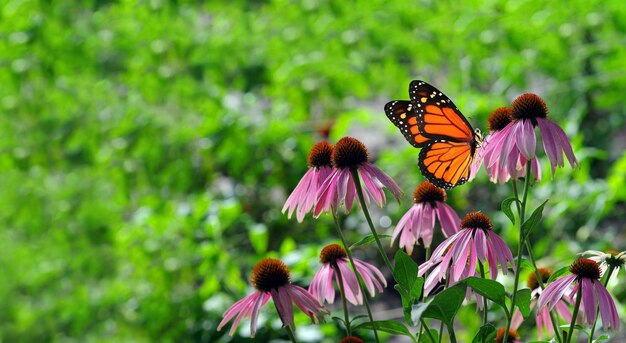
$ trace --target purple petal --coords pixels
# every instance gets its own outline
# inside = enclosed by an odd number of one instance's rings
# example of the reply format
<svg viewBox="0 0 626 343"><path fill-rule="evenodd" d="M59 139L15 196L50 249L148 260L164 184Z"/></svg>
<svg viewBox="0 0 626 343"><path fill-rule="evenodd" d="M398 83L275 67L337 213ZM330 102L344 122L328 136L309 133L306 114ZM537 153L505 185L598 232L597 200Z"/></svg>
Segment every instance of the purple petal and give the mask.
<svg viewBox="0 0 626 343"><path fill-rule="evenodd" d="M328 176L319 189L316 196L316 204L314 210L314 217L317 218L323 212L329 212L332 205L336 204L337 200L337 184L340 174L340 170L334 169L332 173Z"/></svg>
<svg viewBox="0 0 626 343"><path fill-rule="evenodd" d="M283 327L290 326L293 330L294 326L294 313L289 294L287 291L286 286L283 286L276 289L272 289L270 292L280 318L283 324Z"/></svg>
<svg viewBox="0 0 626 343"><path fill-rule="evenodd" d="M369 173L371 175L378 180L385 187L392 193L398 202L399 202L403 194L401 189L393 179L371 163L365 163L363 166Z"/></svg>
<svg viewBox="0 0 626 343"><path fill-rule="evenodd" d="M381 207L385 204L386 200L384 192L382 190L383 186L381 182L370 175L369 171L365 166L360 169L360 176L363 181L363 185L365 186L363 191L369 193L377 204Z"/></svg>
<svg viewBox="0 0 626 343"><path fill-rule="evenodd" d="M536 138L534 128L530 120L522 120L520 125L518 125L518 128L516 140L516 144L520 152L529 160L535 157L536 149Z"/></svg>
<svg viewBox="0 0 626 343"><path fill-rule="evenodd" d="M550 311L569 289L569 285L575 280L576 276L574 274L570 274L562 277L550 283L544 290L540 296L538 300L537 306L537 310L539 310L545 306L548 305Z"/></svg>
<svg viewBox="0 0 626 343"><path fill-rule="evenodd" d="M610 327L613 330L618 332L620 323L616 308L611 296L603 285L599 281L594 281L595 289L598 296L600 312L604 329Z"/></svg>
<svg viewBox="0 0 626 343"><path fill-rule="evenodd" d="M581 283L580 281L581 286L582 296L582 303L584 310L585 314L585 318L589 324L593 324L596 319L596 310L597 306L595 293L592 281L588 278L582 278Z"/></svg>
<svg viewBox="0 0 626 343"><path fill-rule="evenodd" d="M455 233L460 229L460 219L456 212L448 205L442 202L437 202L436 212L439 219L442 230L445 237L449 237Z"/></svg>

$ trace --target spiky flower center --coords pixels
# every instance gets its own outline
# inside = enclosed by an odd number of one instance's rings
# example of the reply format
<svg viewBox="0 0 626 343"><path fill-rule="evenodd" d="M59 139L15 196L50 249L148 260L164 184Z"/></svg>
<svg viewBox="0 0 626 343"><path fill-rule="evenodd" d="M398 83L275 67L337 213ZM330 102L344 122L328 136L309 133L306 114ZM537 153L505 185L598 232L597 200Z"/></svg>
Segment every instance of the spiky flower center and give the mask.
<svg viewBox="0 0 626 343"><path fill-rule="evenodd" d="M494 131L499 131L505 128L512 120L511 113L511 109L508 107L501 107L496 109L492 112L488 118L488 122L489 130L493 132Z"/></svg>
<svg viewBox="0 0 626 343"><path fill-rule="evenodd" d="M540 286L539 285L537 277L535 273L531 273L528 277L527 282L527 286L532 290L536 289ZM545 284L548 280L552 274L551 270L547 268L538 268L537 270L540 275L543 284Z"/></svg>
<svg viewBox="0 0 626 343"><path fill-rule="evenodd" d="M527 93L520 96L514 100L511 106L511 114L513 119L519 120L524 119L531 119L533 123L536 127L536 118L546 118L548 113L548 109L546 104L542 98L535 94Z"/></svg>
<svg viewBox="0 0 626 343"><path fill-rule="evenodd" d="M413 195L413 199L415 204L424 203L429 203L434 206L436 202L444 202L447 198L445 190L434 186L431 182L425 181L418 185L415 189Z"/></svg>
<svg viewBox="0 0 626 343"><path fill-rule="evenodd" d="M333 146L327 142L319 142L312 147L307 158L307 162L310 167L315 167L317 168L325 166L331 167L331 158L333 150Z"/></svg>
<svg viewBox="0 0 626 343"><path fill-rule="evenodd" d="M506 343L513 342L520 339L520 335L519 334L516 330L511 328L509 331ZM499 343L504 343L504 338L505 328L499 328L496 334L496 342Z"/></svg>
<svg viewBox="0 0 626 343"><path fill-rule="evenodd" d="M348 337L344 337L340 342L341 343L364 343L364 342L361 338L354 336L346 336Z"/></svg>
<svg viewBox="0 0 626 343"><path fill-rule="evenodd" d="M320 259L321 263L326 264L331 263L335 263L336 260L346 258L347 254L345 250L341 245L335 244L330 244L322 249L320 255Z"/></svg>
<svg viewBox="0 0 626 343"><path fill-rule="evenodd" d="M332 154L332 160L335 167L340 169L347 168L357 167L368 161L368 153L367 149L363 143L356 139L351 137L344 137L337 142Z"/></svg>
<svg viewBox="0 0 626 343"><path fill-rule="evenodd" d="M288 285L290 282L290 272L287 266L281 260L270 258L264 258L252 269L251 283L256 289L263 292L268 292L279 287Z"/></svg>
<svg viewBox="0 0 626 343"><path fill-rule="evenodd" d="M601 270L599 265L594 261L590 259L586 258L579 258L575 261L574 261L570 267L570 272L576 275L580 278L599 279L601 275Z"/></svg>
<svg viewBox="0 0 626 343"><path fill-rule="evenodd" d="M479 228L485 230L492 230L492 224L488 216L487 216L481 212L471 212L464 217L461 222L461 228L465 229L470 228Z"/></svg>

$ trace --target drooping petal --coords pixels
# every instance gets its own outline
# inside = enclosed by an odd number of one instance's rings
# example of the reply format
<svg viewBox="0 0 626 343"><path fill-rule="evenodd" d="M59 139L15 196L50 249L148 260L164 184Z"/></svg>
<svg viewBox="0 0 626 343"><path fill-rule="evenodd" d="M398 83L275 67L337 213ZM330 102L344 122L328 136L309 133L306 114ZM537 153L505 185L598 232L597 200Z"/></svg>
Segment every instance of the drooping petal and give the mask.
<svg viewBox="0 0 626 343"><path fill-rule="evenodd" d="M220 323L217 328L218 331L234 317L237 315L237 317L230 330L228 334L232 336L236 330L238 325L242 318L250 313L252 308L254 304L258 298L262 297L262 292L257 291L245 297L238 301L229 308L224 314L223 319Z"/></svg>
<svg viewBox="0 0 626 343"><path fill-rule="evenodd" d="M537 310L539 310L547 305L550 311L569 289L569 285L576 279L576 275L570 274L555 280L549 284L543 291L538 299Z"/></svg>
<svg viewBox="0 0 626 343"><path fill-rule="evenodd" d="M386 200L385 196L384 191L382 191L383 186L381 182L377 179L372 177L369 172L368 168L364 167L360 168L360 176L363 181L364 189L363 191L369 193L377 204L381 207L385 204Z"/></svg>
<svg viewBox="0 0 626 343"><path fill-rule="evenodd" d="M598 296L600 312L602 320L603 328L610 328L615 331L619 330L620 323L615 304L610 295L604 286L599 282L594 280L594 284L596 292Z"/></svg>
<svg viewBox="0 0 626 343"><path fill-rule="evenodd" d="M442 202L438 202L436 207L436 211L444 236L448 237L452 235L460 230L460 219L456 212L448 205Z"/></svg>
<svg viewBox="0 0 626 343"><path fill-rule="evenodd" d="M515 134L516 136L516 145L519 150L527 160L529 160L535 157L536 149L536 138L533 125L530 120L521 120L516 123L517 130Z"/></svg>
<svg viewBox="0 0 626 343"><path fill-rule="evenodd" d="M336 212L337 198L337 183L340 176L340 170L337 169L333 169L332 173L328 176L321 186L317 193L316 198L316 203L313 214L316 219L323 212L329 212L331 207L332 206Z"/></svg>
<svg viewBox="0 0 626 343"><path fill-rule="evenodd" d="M283 286L277 288L270 291L273 300L279 315L284 327L288 326L294 329L294 313L293 308L289 294L287 291L287 286Z"/></svg>
<svg viewBox="0 0 626 343"><path fill-rule="evenodd" d="M594 323L596 319L596 308L597 308L595 292L591 279L587 278L582 278L579 291L582 291L582 305L584 309L585 317L586 321L590 324Z"/></svg>
<svg viewBox="0 0 626 343"><path fill-rule="evenodd" d="M403 194L402 190L393 179L371 163L366 163L361 167L368 171L370 175L376 178L385 187L392 193L398 202L399 202Z"/></svg>
<svg viewBox="0 0 626 343"><path fill-rule="evenodd" d="M309 316L314 323L319 323L319 318L323 318L323 314L328 312L313 296L304 289L296 285L291 284L284 287L290 298L293 303L303 312L308 316Z"/></svg>

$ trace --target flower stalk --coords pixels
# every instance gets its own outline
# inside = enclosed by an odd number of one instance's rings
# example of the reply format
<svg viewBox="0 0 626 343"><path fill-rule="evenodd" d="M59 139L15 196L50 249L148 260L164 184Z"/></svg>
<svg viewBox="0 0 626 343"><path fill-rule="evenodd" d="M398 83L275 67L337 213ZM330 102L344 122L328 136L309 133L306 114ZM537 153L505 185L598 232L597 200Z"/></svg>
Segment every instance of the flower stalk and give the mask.
<svg viewBox="0 0 626 343"><path fill-rule="evenodd" d="M372 329L374 333L376 342L380 343L378 335L374 322L373 316L369 305L369 301L367 298L366 290L365 289L363 280L360 274L356 268L352 255L352 253L348 246L338 221L335 211L331 211L337 232L346 251L349 260L355 272L361 292L363 295L363 301L367 311L368 317L372 325Z"/></svg>
<svg viewBox="0 0 626 343"><path fill-rule="evenodd" d="M393 268L389 260L378 236L376 229L375 229L368 211L367 203L365 201L359 177L358 170L355 168L351 168L350 171L354 180L359 201L367 222L374 238L379 251L388 268L390 272L393 272Z"/></svg>

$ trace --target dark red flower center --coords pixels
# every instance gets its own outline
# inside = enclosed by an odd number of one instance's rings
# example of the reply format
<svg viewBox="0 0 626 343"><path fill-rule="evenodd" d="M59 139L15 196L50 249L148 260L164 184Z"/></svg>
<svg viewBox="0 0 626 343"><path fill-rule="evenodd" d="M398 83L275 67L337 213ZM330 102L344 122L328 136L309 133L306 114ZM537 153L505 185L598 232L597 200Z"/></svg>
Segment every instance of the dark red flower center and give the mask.
<svg viewBox="0 0 626 343"><path fill-rule="evenodd" d="M425 181L418 185L415 189L413 195L413 199L415 204L422 203L429 203L434 206L436 202L444 202L447 198L445 190L434 186L431 182Z"/></svg>
<svg viewBox="0 0 626 343"><path fill-rule="evenodd" d="M594 261L590 259L586 258L580 258L574 261L570 267L570 272L576 275L580 278L587 278L596 280L600 278L601 274L601 270L599 265Z"/></svg>
<svg viewBox="0 0 626 343"><path fill-rule="evenodd" d="M347 254L345 250L341 245L335 244L330 244L322 249L320 255L320 259L321 263L325 264L330 263L335 263L336 260L346 258Z"/></svg>
<svg viewBox="0 0 626 343"><path fill-rule="evenodd" d="M368 153L367 149L363 143L356 139L351 137L344 137L337 142L332 154L332 160L335 167L340 169L357 167L368 161Z"/></svg>
<svg viewBox="0 0 626 343"><path fill-rule="evenodd" d="M471 212L466 215L461 221L461 228L467 229L468 228L479 228L485 230L492 230L492 224L488 216L487 216L481 212Z"/></svg>
<svg viewBox="0 0 626 343"><path fill-rule="evenodd" d="M364 343L364 342L361 338L354 336L346 336L348 337L344 337L340 342L341 343Z"/></svg>
<svg viewBox="0 0 626 343"><path fill-rule="evenodd" d="M527 93L520 96L514 100L511 106L511 114L513 119L518 120L526 119L530 119L536 127L536 118L546 118L548 113L548 109L546 104L542 98L535 94Z"/></svg>
<svg viewBox="0 0 626 343"><path fill-rule="evenodd" d="M309 153L307 161L309 166L318 168L325 166L331 167L331 159L333 150L333 146L327 142L319 142L313 146Z"/></svg>
<svg viewBox="0 0 626 343"><path fill-rule="evenodd" d="M527 282L527 286L532 290L536 289L541 285L539 285L537 277L535 273L531 273L528 277ZM547 268L538 268L538 270L537 270L540 275L543 284L545 284L548 280L552 274L551 270Z"/></svg>
<svg viewBox="0 0 626 343"><path fill-rule="evenodd" d="M488 118L488 122L489 130L493 132L494 131L499 131L505 128L512 120L511 113L511 109L508 107L501 107L496 109L492 112Z"/></svg>
<svg viewBox="0 0 626 343"><path fill-rule="evenodd" d="M507 343L513 342L520 339L520 337L519 333L515 330L511 328L509 331L507 339ZM505 328L499 328L496 334L496 342L498 343L502 343L504 342L504 338Z"/></svg>
<svg viewBox="0 0 626 343"><path fill-rule="evenodd" d="M290 272L287 266L281 260L270 258L264 258L252 269L251 283L256 289L263 292L268 292L273 289L290 284Z"/></svg>

